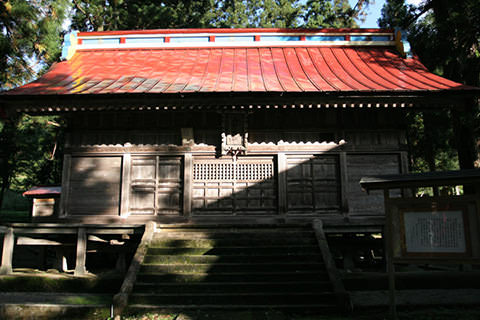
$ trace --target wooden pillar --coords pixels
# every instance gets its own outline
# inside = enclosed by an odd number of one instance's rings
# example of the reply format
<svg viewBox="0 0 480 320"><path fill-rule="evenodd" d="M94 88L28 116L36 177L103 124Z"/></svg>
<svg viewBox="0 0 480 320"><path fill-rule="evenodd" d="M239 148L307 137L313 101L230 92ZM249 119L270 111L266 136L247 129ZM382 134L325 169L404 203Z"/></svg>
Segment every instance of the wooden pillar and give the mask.
<svg viewBox="0 0 480 320"><path fill-rule="evenodd" d="M389 315L391 320L397 320L398 318L396 307L396 299L395 276L394 258L393 237L393 219L391 211L390 213L389 200L389 190L385 188L384 193L384 201L386 216L386 221L384 229L385 242L386 264L388 277L389 293Z"/></svg>
<svg viewBox="0 0 480 320"><path fill-rule="evenodd" d="M64 155L62 174L62 189L60 203L60 210L59 217L64 217L68 215L68 212L67 207L69 194L70 184L71 161L71 155L67 154Z"/></svg>
<svg viewBox="0 0 480 320"><path fill-rule="evenodd" d="M400 153L400 173L405 174L409 173L409 169L408 154L405 150ZM413 189L407 188L402 188L401 190L402 196L403 198L410 197L414 197L415 193Z"/></svg>
<svg viewBox="0 0 480 320"><path fill-rule="evenodd" d="M127 153L123 155L122 172L122 188L121 201L120 216L126 218L129 213L129 198L130 194L131 176L131 153Z"/></svg>
<svg viewBox="0 0 480 320"><path fill-rule="evenodd" d="M183 203L183 216L187 217L191 216L192 200L192 195L193 173L193 158L191 153L186 153L184 157L184 170Z"/></svg>
<svg viewBox="0 0 480 320"><path fill-rule="evenodd" d="M12 267L13 253L15 240L14 235L13 228L8 228L7 232L4 235L3 247L2 256L2 261L0 269L0 275L12 274Z"/></svg>
<svg viewBox="0 0 480 320"><path fill-rule="evenodd" d="M62 247L59 247L55 248L55 263L54 268L61 272L65 272L68 270L68 266L67 259L65 255L65 250L62 245Z"/></svg>
<svg viewBox="0 0 480 320"><path fill-rule="evenodd" d="M117 257L115 269L120 273L122 273L122 274L126 272L126 257L125 253L122 248L122 251L119 252Z"/></svg>
<svg viewBox="0 0 480 320"><path fill-rule="evenodd" d="M287 170L287 158L285 153L278 153L277 158L277 172L278 194L278 213L282 216L286 215L288 209L287 206L287 176L286 178Z"/></svg>
<svg viewBox="0 0 480 320"><path fill-rule="evenodd" d="M347 191L348 183L347 160L347 156L346 152L341 152L339 155L339 164L341 191L341 209L344 216L346 219L349 215L349 211Z"/></svg>
<svg viewBox="0 0 480 320"><path fill-rule="evenodd" d="M76 258L76 265L74 273L75 276L81 276L86 274L86 266L85 268L86 261L87 237L85 228L79 228L78 231L77 239Z"/></svg>

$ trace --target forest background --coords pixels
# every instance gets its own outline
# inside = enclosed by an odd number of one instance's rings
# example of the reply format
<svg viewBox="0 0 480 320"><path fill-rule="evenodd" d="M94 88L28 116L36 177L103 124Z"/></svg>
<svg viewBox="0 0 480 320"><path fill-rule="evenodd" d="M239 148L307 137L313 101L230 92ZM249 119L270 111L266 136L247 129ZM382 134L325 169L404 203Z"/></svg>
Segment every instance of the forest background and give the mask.
<svg viewBox="0 0 480 320"><path fill-rule="evenodd" d="M45 72L54 62L59 61L63 37L69 30L90 31L173 28L218 28L272 27L291 28L352 28L365 18L373 0L358 0L353 7L347 0L191 0L184 1L127 0L0 0L0 90L8 90L35 79ZM480 87L480 0L451 1L447 0L423 0L417 5L409 4L402 0L386 0L378 23L380 27L400 29L410 44L412 53L417 55L426 67L437 74L467 85ZM64 124L62 118L57 116L34 117L27 115L17 115L0 121L0 208L5 211L18 210L19 194L35 185L57 185L61 184L63 132ZM480 112L478 99L467 102L465 110L459 112L448 110L425 112L409 112L406 117L408 143L411 171L416 172L462 169L479 167L478 154L480 131Z"/></svg>

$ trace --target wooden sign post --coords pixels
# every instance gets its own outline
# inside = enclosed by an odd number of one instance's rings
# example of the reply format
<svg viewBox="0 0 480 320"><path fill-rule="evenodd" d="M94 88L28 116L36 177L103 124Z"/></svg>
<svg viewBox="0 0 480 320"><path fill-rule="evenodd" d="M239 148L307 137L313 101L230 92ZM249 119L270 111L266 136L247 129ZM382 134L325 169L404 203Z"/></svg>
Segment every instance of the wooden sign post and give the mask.
<svg viewBox="0 0 480 320"><path fill-rule="evenodd" d="M468 170L368 177L362 178L360 182L362 188L368 192L372 190L383 190L386 217L384 230L387 270L389 282L389 291L390 319L397 319L395 285L395 263L424 264L456 264L463 265L480 264L480 169ZM431 188L429 195L418 196L418 188L426 189ZM467 192L457 192L463 189Z"/></svg>

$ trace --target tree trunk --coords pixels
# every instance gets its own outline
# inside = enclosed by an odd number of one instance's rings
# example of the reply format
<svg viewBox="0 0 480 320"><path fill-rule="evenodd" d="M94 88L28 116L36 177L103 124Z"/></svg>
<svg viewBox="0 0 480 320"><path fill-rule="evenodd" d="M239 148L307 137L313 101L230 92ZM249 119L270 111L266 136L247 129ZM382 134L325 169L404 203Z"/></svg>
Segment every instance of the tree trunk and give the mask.
<svg viewBox="0 0 480 320"><path fill-rule="evenodd" d="M2 208L5 192L9 188L10 178L12 172L15 154L16 154L16 140L15 138L16 134L17 117L13 117L6 120L5 121L3 129L0 135L0 156L2 157L1 180L2 178L0 193L0 209Z"/></svg>
<svg viewBox="0 0 480 320"><path fill-rule="evenodd" d="M476 103L474 99L466 101L463 109L452 109L451 116L452 114L452 119L455 136L456 147L458 154L460 169L473 169L477 156L473 126L474 118L474 112Z"/></svg>
<svg viewBox="0 0 480 320"><path fill-rule="evenodd" d="M434 114L430 112L423 112L424 133L425 137L425 159L431 172L436 171L435 156L435 140L433 128L435 124Z"/></svg>

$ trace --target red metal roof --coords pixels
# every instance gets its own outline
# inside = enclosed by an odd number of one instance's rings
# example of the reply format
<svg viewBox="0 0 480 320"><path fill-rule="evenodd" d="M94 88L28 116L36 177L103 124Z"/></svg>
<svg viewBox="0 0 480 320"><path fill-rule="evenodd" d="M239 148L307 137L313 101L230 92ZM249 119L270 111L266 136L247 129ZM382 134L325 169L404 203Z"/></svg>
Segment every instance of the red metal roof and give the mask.
<svg viewBox="0 0 480 320"><path fill-rule="evenodd" d="M435 91L475 89L432 74L415 58L404 59L396 51L391 31L378 29L343 29L303 30L269 29L186 29L182 30L156 30L80 33L75 34L71 41L73 50L70 59L56 64L44 75L36 81L5 93L9 95L145 93L235 92L376 92L399 91ZM245 44L236 39L255 36ZM207 43L185 43L189 39L196 41L207 40ZM343 38L336 42L332 40L332 34ZM215 41L215 34L225 42ZM175 38L176 43L170 43L170 37ZM369 37L361 40L352 40L360 37Z"/></svg>
<svg viewBox="0 0 480 320"><path fill-rule="evenodd" d="M59 197L61 193L61 187L59 186L36 186L34 187L33 187L29 190L24 192L22 196L29 197L38 198L51 196L55 197Z"/></svg>

